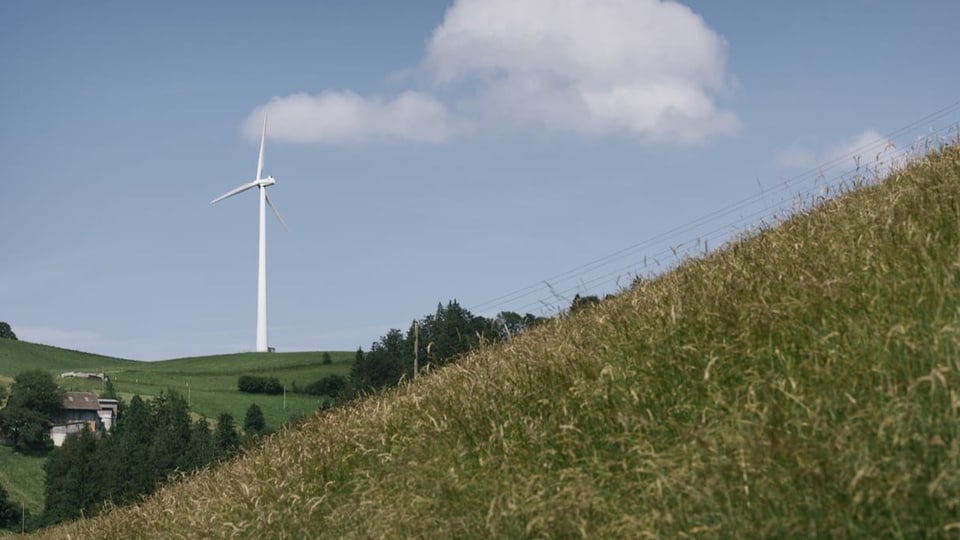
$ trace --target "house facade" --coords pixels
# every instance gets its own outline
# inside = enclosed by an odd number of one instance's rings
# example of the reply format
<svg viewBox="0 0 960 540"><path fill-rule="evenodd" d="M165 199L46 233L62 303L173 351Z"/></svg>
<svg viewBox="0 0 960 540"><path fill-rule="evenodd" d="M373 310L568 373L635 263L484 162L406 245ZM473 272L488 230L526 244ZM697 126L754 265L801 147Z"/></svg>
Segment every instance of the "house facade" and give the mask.
<svg viewBox="0 0 960 540"><path fill-rule="evenodd" d="M92 392L66 392L63 401L63 409L59 415L51 420L50 436L55 446L60 447L69 435L82 431L85 426L92 432L110 430L116 420L118 405L118 401L111 399L99 399Z"/></svg>
<svg viewBox="0 0 960 540"><path fill-rule="evenodd" d="M110 431L116 421L118 415L119 401L116 399L99 398L98 401L100 406L99 415L104 430Z"/></svg>

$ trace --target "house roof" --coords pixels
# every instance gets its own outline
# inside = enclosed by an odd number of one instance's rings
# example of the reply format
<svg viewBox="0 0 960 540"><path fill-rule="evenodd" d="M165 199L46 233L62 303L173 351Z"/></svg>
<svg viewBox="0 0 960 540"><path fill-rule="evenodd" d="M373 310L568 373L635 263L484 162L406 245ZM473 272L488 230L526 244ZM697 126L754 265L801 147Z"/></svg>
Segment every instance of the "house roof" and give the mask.
<svg viewBox="0 0 960 540"><path fill-rule="evenodd" d="M100 411L100 405L97 398L93 393L87 392L66 392L63 401L63 408L70 410L87 410Z"/></svg>

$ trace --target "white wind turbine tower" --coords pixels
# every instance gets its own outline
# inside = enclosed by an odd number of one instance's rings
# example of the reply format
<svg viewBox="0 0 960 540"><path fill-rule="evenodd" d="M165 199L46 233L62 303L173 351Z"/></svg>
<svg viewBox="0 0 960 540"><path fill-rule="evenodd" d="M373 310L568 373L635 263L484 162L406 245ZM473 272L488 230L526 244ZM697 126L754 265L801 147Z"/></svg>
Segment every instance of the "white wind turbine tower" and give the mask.
<svg viewBox="0 0 960 540"><path fill-rule="evenodd" d="M264 144L267 119L265 114L261 137L256 179L229 191L209 203L213 204L254 187L259 187L259 249L258 272L256 352L268 352L267 327L266 279L266 221L265 204L269 206L281 223L286 229L286 225L276 208L266 193L266 187L277 183L272 176L262 177L264 161Z"/></svg>

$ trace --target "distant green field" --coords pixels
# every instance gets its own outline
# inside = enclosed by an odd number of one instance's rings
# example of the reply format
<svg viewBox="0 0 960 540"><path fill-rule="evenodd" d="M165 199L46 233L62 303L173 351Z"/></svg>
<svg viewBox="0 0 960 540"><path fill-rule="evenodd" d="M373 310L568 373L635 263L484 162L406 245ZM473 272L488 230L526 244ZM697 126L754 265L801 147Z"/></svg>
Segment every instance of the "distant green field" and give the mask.
<svg viewBox="0 0 960 540"><path fill-rule="evenodd" d="M161 391L172 389L186 396L192 410L198 414L214 419L222 412L229 412L241 424L247 408L254 402L262 408L269 427L275 428L287 420L313 414L321 404L318 397L291 393L294 381L301 386L330 374L348 375L353 354L346 352L331 352L332 364L322 365L321 353L254 353L181 359L161 362L143 363L107 372L122 397L138 394L142 396L155 396ZM286 395L273 396L241 393L236 389L239 375L254 375L276 377L287 389ZM72 383L62 382L65 387L69 384L99 386L97 381L76 381Z"/></svg>
<svg viewBox="0 0 960 540"><path fill-rule="evenodd" d="M239 375L253 375L277 377L289 391L295 381L301 386L330 374L348 375L354 352L330 352L333 364L323 365L321 352L251 353L187 358L156 362L131 361L19 341L0 340L0 384L9 388L17 374L25 370L40 369L51 372L60 387L69 390L102 393L104 384L96 379L62 378L60 374L70 371L106 372L122 399L128 401L136 394L148 400L172 389L185 397L194 413L215 421L225 411L233 416L237 426L242 426L247 408L254 402L262 409L268 429L276 429L288 421L310 416L320 407L323 398L291 393L276 396L240 393L236 387ZM0 446L0 481L15 502L23 501L30 512L38 515L43 509L44 457L28 457L15 453L9 448Z"/></svg>
<svg viewBox="0 0 960 540"><path fill-rule="evenodd" d="M164 391L175 390L187 398L193 412L215 420L222 412L230 413L241 425L247 408L255 402L263 411L269 428L276 428L288 420L306 416L316 411L321 403L320 398L292 393L293 382L301 386L330 374L348 375L353 352L330 352L333 364L322 365L322 352L248 353L187 358L156 362L144 362L125 360L24 342L0 340L0 384L8 384L20 372L29 369L42 369L55 374L59 385L67 390L102 392L104 384L98 380L59 377L61 373L69 371L105 372L122 398L128 399L136 394L149 399ZM239 375L275 376L288 390L285 395L273 396L241 393L236 389Z"/></svg>
<svg viewBox="0 0 960 540"><path fill-rule="evenodd" d="M115 369L140 364L140 362L125 360L20 341L0 340L0 376L12 377L22 371L32 369L42 369L58 374L63 371L78 370L100 371L102 369Z"/></svg>

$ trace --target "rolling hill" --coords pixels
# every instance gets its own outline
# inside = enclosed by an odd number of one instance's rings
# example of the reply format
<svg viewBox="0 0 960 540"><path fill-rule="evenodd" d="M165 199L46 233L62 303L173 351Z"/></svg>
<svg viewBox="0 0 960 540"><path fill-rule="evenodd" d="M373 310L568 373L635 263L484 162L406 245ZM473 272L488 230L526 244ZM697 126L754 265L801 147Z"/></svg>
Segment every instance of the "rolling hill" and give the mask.
<svg viewBox="0 0 960 540"><path fill-rule="evenodd" d="M704 258L688 260L674 270L574 316L557 320L405 385L315 417L275 436L240 459L166 487L144 503L42 532L39 537L106 538L232 537L427 538L576 537L945 537L960 534L960 148L952 146L921 159L883 181L809 207L778 226L756 231Z"/></svg>
<svg viewBox="0 0 960 540"><path fill-rule="evenodd" d="M59 377L62 373L70 371L103 372L108 375L121 397L128 398L136 394L146 398L155 396L162 391L174 390L188 397L192 411L212 419L225 411L240 419L253 400L263 408L268 424L275 427L290 419L310 414L318 408L317 397L289 393L276 396L243 394L236 389L239 375L255 375L276 377L289 388L295 383L303 384L333 373L347 374L354 352L331 352L332 364L322 365L322 352L248 353L185 358L154 362L131 361L19 341L0 340L0 382L10 384L17 373L29 369L40 369L53 373L61 387L68 390L101 392L103 383L98 380Z"/></svg>

